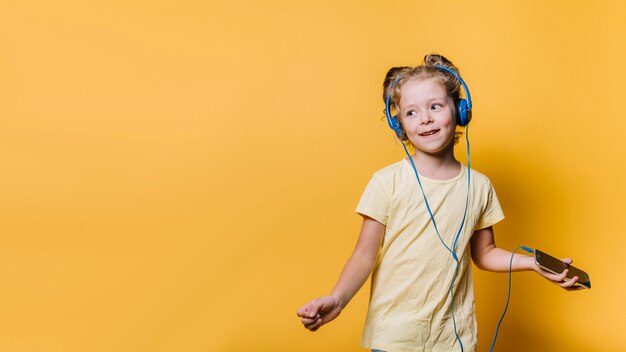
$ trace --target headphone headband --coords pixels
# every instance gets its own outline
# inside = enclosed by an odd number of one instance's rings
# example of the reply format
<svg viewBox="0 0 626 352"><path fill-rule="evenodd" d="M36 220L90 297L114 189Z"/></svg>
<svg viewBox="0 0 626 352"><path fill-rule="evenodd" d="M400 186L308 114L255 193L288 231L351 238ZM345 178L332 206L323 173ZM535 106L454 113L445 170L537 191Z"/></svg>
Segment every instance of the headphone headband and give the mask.
<svg viewBox="0 0 626 352"><path fill-rule="evenodd" d="M465 82L456 71L444 66L437 65L433 67L446 71L452 74L457 78L458 78L463 88L465 93L468 106L468 111L471 110L471 106L472 106L471 102L471 98L469 90Z"/></svg>

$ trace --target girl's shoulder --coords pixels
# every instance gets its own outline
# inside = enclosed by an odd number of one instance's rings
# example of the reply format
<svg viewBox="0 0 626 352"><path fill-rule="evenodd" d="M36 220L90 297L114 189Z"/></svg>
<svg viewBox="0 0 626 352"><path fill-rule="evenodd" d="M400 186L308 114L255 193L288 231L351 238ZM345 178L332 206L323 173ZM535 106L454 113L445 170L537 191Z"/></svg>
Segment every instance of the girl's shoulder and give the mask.
<svg viewBox="0 0 626 352"><path fill-rule="evenodd" d="M401 160L396 162L392 164L386 166L374 172L374 177L386 179L387 178L393 178L403 171L406 162L404 158Z"/></svg>
<svg viewBox="0 0 626 352"><path fill-rule="evenodd" d="M482 182L486 182L489 183L490 181L488 177L486 175L475 169L472 168L470 169L471 177Z"/></svg>
<svg viewBox="0 0 626 352"><path fill-rule="evenodd" d="M471 183L472 187L484 188L489 189L493 187L489 177L479 171L475 170L474 168L470 169L470 173Z"/></svg>

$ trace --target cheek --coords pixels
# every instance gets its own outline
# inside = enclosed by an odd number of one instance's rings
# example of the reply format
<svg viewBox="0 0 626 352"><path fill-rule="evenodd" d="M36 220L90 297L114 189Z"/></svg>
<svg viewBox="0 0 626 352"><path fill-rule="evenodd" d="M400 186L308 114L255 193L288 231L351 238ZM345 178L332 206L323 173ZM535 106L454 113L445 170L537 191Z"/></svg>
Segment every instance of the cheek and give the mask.
<svg viewBox="0 0 626 352"><path fill-rule="evenodd" d="M402 119L398 120L400 121L402 125L405 130L411 130L413 126L413 121L409 119Z"/></svg>
<svg viewBox="0 0 626 352"><path fill-rule="evenodd" d="M450 118L451 117L445 117L447 118L443 118L438 121L439 126L444 129L454 129L456 125L455 122L454 117Z"/></svg>
<svg viewBox="0 0 626 352"><path fill-rule="evenodd" d="M455 128L456 126L456 116L455 111L451 109L448 116L445 120L445 122L444 122L447 127Z"/></svg>

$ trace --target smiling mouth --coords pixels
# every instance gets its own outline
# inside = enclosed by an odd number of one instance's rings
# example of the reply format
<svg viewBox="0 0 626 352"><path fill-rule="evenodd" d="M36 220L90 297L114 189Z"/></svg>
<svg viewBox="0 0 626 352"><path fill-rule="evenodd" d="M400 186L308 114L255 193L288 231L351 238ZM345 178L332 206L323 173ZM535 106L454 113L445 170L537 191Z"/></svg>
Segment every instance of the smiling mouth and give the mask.
<svg viewBox="0 0 626 352"><path fill-rule="evenodd" d="M439 130L435 130L426 132L420 134L420 136L428 136L436 134L436 133L440 131Z"/></svg>

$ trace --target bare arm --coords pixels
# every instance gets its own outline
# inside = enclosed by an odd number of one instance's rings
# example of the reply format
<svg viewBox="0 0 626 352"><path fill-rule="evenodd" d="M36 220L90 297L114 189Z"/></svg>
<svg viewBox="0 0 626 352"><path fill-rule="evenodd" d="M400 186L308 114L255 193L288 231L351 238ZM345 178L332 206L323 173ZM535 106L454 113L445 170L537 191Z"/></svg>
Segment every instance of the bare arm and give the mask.
<svg viewBox="0 0 626 352"><path fill-rule="evenodd" d="M375 220L365 217L363 221L362 227L357 244L353 253L347 262L337 283L330 296L336 297L343 309L363 285L373 270L381 245L385 229L385 226Z"/></svg>
<svg viewBox="0 0 626 352"><path fill-rule="evenodd" d="M510 262L511 252L496 247L492 226L487 228L475 231L470 241L472 258L476 266L483 270L498 272L508 272ZM535 270L533 258L522 254L515 254L512 265L512 271L522 271Z"/></svg>
<svg viewBox="0 0 626 352"><path fill-rule="evenodd" d="M335 286L330 295L317 298L306 304L298 310L297 316L300 316L303 324L306 328L315 332L318 328L336 318L365 282L374 268L381 245L385 230L385 226L377 221L367 217L364 217L362 226L357 244L353 253L346 263L340 276Z"/></svg>
<svg viewBox="0 0 626 352"><path fill-rule="evenodd" d="M492 227L488 227L474 232L470 242L472 258L476 266L483 270L498 272L508 272L512 253L506 250L496 247ZM562 274L552 274L538 267L535 262L533 257L521 254L515 254L512 263L512 271L534 271L550 281L565 289L578 289L574 285L579 277L575 277L571 280L563 282L567 274L567 268ZM563 261L569 264L573 263L571 258L564 258Z"/></svg>

